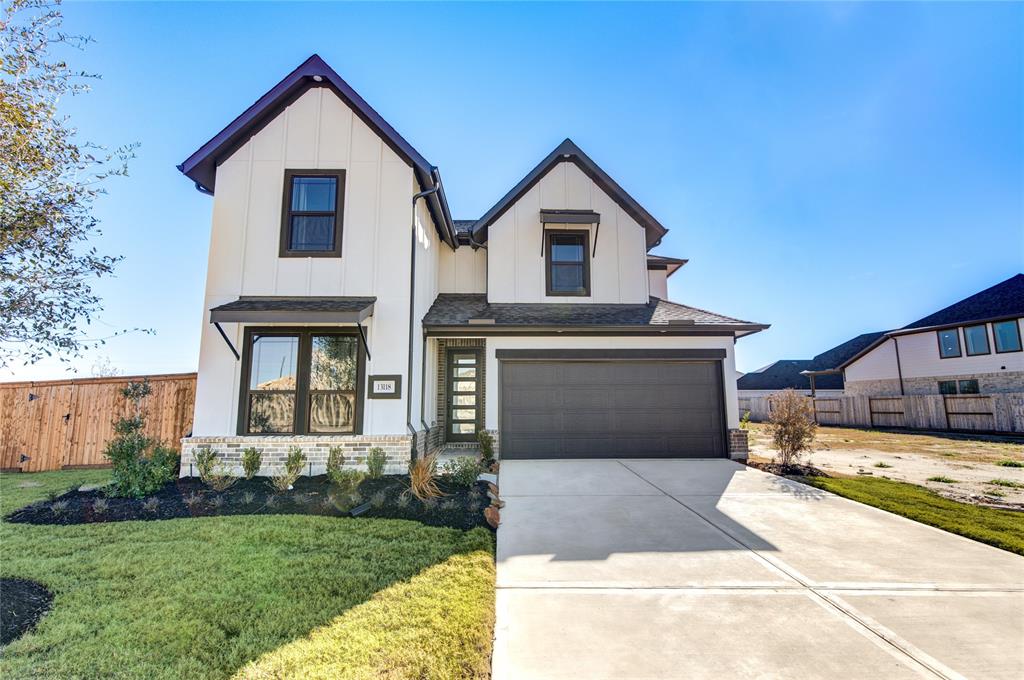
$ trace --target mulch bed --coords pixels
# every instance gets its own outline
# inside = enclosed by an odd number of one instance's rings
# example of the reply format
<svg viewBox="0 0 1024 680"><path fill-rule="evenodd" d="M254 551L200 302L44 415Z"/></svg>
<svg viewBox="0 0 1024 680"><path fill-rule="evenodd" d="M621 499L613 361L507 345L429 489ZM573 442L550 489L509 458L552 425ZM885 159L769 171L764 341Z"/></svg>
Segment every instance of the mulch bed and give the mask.
<svg viewBox="0 0 1024 680"><path fill-rule="evenodd" d="M758 461L748 461L746 465L772 474L782 476L826 477L830 476L824 472L811 466L799 464L786 466L772 462L765 463Z"/></svg>
<svg viewBox="0 0 1024 680"><path fill-rule="evenodd" d="M7 645L32 628L41 617L50 609L54 596L42 585L30 580L14 578L0 578L0 645Z"/></svg>
<svg viewBox="0 0 1024 680"><path fill-rule="evenodd" d="M86 491L72 490L54 499L34 503L12 513L5 520L14 523L58 525L236 515L292 514L407 519L433 526L450 527L465 530L480 526L489 527L482 512L490 503L485 482L477 482L470 488L455 486L441 477L437 485L446 494L440 498L421 501L408 492L408 475L388 475L378 479L363 479L354 495L345 493L324 475L298 478L292 490L277 493L266 478L243 479L224 492L213 491L197 478L182 478L169 483L147 499L114 498L106 496L102 489Z"/></svg>

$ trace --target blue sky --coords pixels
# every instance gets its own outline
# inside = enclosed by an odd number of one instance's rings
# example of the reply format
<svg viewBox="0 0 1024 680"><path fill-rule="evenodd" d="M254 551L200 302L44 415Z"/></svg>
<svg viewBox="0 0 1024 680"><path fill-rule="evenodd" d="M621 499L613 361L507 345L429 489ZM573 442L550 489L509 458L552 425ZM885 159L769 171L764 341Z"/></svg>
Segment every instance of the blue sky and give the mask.
<svg viewBox="0 0 1024 680"><path fill-rule="evenodd" d="M99 248L126 256L115 277L98 283L107 308L92 330L102 336L124 327L152 327L156 335L127 335L70 364L85 376L99 356L128 374L196 370L211 204L174 167L310 54L319 53L443 174L454 217L475 218L484 212L560 141L569 135L671 231L656 252L691 259L669 282L673 300L772 325L770 330L738 342L738 368L749 371L779 358L807 358L862 332L900 326L1024 270L1024 4L390 4L73 3L65 8L65 29L96 38L85 54L68 54L73 66L103 74L92 93L65 103L83 137L103 144L142 143L128 179L114 180L96 208L104 229ZM50 361L2 375L16 380L66 376L67 369Z"/></svg>

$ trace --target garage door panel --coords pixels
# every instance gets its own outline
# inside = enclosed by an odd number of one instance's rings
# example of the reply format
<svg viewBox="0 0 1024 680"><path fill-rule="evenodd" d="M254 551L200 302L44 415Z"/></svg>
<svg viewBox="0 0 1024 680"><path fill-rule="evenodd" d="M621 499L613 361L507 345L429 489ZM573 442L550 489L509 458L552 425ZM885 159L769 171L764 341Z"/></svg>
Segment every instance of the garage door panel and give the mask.
<svg viewBox="0 0 1024 680"><path fill-rule="evenodd" d="M720 376L721 364L717 362L622 361L547 361L502 363L501 452L505 458L685 457L725 456Z"/></svg>

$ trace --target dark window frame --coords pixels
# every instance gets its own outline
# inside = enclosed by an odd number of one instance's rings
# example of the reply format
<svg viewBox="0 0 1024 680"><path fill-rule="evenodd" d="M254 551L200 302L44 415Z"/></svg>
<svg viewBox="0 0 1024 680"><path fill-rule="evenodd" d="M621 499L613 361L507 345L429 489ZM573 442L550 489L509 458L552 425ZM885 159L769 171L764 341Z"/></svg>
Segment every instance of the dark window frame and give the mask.
<svg viewBox="0 0 1024 680"><path fill-rule="evenodd" d="M343 327L262 327L246 326L244 332L237 424L236 431L239 436L253 437L266 436L315 436L332 437L363 434L364 403L366 395L365 348L360 340L358 329ZM250 433L248 429L251 390L249 386L251 374L253 336L298 336L298 347L295 396L292 432ZM357 341L357 361L355 403L355 411L353 417L353 428L351 432L309 432L309 395L313 392L336 392L331 390L309 390L312 356L312 337L327 335L351 337Z"/></svg>
<svg viewBox="0 0 1024 680"><path fill-rule="evenodd" d="M946 396L954 396L958 394L958 387L957 380L939 380L938 383L939 394ZM943 385L947 386L946 390L943 389Z"/></svg>
<svg viewBox="0 0 1024 680"><path fill-rule="evenodd" d="M963 395L971 395L980 394L980 384L978 379L957 379L957 386L958 394ZM973 391L970 390L966 391L962 388L964 383L973 383Z"/></svg>
<svg viewBox="0 0 1024 680"><path fill-rule="evenodd" d="M988 323L976 324L963 327L963 334L964 344L963 351L967 357L988 355L992 353L992 349L988 334ZM981 352L972 352L969 344L967 330L980 328L984 331L985 345L985 351Z"/></svg>
<svg viewBox="0 0 1024 680"><path fill-rule="evenodd" d="M1024 351L1024 342L1022 342L1020 326L1018 319L1009 319L992 323L992 330L994 350L996 354L1000 354L1020 352ZM999 337L996 331L996 325L1011 324L1015 332L1017 340L1017 349L999 350Z"/></svg>
<svg viewBox="0 0 1024 680"><path fill-rule="evenodd" d="M545 245L545 278L546 297L591 297L591 271L590 230L568 230L554 229L544 231ZM582 236L583 256L582 264L584 290L575 292L557 291L552 289L552 269L553 265L552 252L553 247L552 240L553 236L568 236Z"/></svg>
<svg viewBox="0 0 1024 680"><path fill-rule="evenodd" d="M963 356L963 344L961 341L961 335L959 327L952 328L936 329L936 335L939 358L944 359L959 358ZM941 334L946 331L952 331L956 334L957 342L957 354L953 355L944 355L942 345Z"/></svg>
<svg viewBox="0 0 1024 680"><path fill-rule="evenodd" d="M279 248L279 257L286 258L325 257L340 258L342 254L342 243L345 183L346 174L344 169L285 169L282 205L282 213ZM289 248L290 243L291 217L295 214L302 215L329 215L325 212L309 212L301 211L294 213L291 209L292 201L293 179L304 177L334 177L337 183L335 200L333 249L321 251L307 250L293 250Z"/></svg>
<svg viewBox="0 0 1024 680"><path fill-rule="evenodd" d="M449 442L469 442L476 441L479 433L483 428L484 411L483 406L483 369L484 355L483 348L477 347L450 347L446 349L445 396L446 402L445 409L445 426L444 441ZM456 406L453 402L453 383L459 379L454 376L454 357L458 354L474 354L476 358L476 373L475 403L474 407ZM473 422L477 430L472 435L460 434L451 433L451 425L456 422L462 423L471 421L455 420L453 416L455 410L463 408L475 408L476 417ZM458 394L469 394L464 391Z"/></svg>

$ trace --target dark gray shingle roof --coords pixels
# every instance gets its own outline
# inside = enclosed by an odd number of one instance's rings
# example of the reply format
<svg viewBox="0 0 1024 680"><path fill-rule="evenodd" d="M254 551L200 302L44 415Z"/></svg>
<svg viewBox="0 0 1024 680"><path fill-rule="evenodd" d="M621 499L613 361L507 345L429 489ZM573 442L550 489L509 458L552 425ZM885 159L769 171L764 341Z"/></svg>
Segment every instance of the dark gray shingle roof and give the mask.
<svg viewBox="0 0 1024 680"><path fill-rule="evenodd" d="M903 330L962 323L981 320L1012 316L1024 316L1024 274L1019 273L1006 280L903 327Z"/></svg>
<svg viewBox="0 0 1024 680"><path fill-rule="evenodd" d="M752 330L763 328L762 325L651 297L647 304L534 303L530 304L506 303L488 303L485 294L439 294L423 320L424 325L435 326L469 325L469 319L493 320L495 325L507 326L552 325L583 326L618 326L667 325L671 322L691 322L697 326L750 326Z"/></svg>
<svg viewBox="0 0 1024 680"><path fill-rule="evenodd" d="M760 370L744 374L737 381L737 387L741 390L777 390L790 388L805 390L810 389L810 382L808 376L800 374L803 370L813 370L814 360L779 360ZM815 383L816 389L843 389L843 377L838 374L816 376Z"/></svg>

